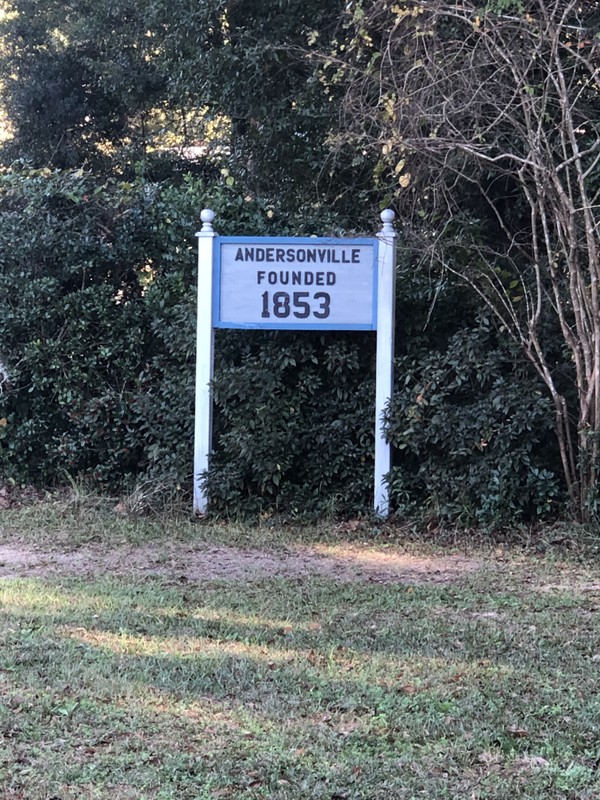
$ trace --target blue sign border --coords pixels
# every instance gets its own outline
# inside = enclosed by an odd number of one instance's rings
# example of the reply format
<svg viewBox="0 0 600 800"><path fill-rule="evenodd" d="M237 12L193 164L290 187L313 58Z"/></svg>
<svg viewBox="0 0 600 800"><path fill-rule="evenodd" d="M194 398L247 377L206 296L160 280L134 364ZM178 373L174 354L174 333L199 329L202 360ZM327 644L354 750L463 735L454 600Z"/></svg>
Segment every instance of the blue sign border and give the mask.
<svg viewBox="0 0 600 800"><path fill-rule="evenodd" d="M359 330L373 331L377 329L378 252L379 242L377 238L346 238L288 237L253 237L239 236L223 237L219 236L214 238L213 249L214 264L212 305L213 311L213 328L257 330ZM371 246L373 254L373 294L371 304L371 324L366 324L313 322L302 324L284 320L280 322L234 323L221 320L220 315L221 285L221 246L226 244L257 245L274 245L349 246L354 245Z"/></svg>

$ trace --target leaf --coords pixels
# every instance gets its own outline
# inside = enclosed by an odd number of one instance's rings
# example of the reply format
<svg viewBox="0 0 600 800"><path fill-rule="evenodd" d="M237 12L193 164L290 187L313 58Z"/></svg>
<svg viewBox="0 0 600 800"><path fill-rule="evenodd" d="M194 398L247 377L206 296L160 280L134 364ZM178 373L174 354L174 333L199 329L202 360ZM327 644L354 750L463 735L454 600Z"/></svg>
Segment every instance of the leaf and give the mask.
<svg viewBox="0 0 600 800"><path fill-rule="evenodd" d="M550 762L541 756L529 756L525 755L518 758L513 762L512 766L522 770L539 770L550 766Z"/></svg>
<svg viewBox="0 0 600 800"><path fill-rule="evenodd" d="M399 691L404 694L410 695L414 694L418 692L418 687L412 684L405 684L399 687Z"/></svg>
<svg viewBox="0 0 600 800"><path fill-rule="evenodd" d="M516 725L512 725L508 730L509 733L518 738L526 738L529 736L529 732L525 729Z"/></svg>

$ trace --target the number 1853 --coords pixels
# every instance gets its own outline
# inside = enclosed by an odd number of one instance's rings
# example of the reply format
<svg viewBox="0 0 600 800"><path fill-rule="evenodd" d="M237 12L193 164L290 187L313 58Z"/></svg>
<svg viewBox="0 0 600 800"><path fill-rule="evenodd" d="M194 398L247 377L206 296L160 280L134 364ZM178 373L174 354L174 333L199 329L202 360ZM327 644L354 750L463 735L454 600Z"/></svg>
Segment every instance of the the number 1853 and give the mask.
<svg viewBox="0 0 600 800"><path fill-rule="evenodd" d="M291 294L280 291L272 293L267 291L262 294L262 310L261 317L266 320L272 316L281 319L289 318L290 314L294 317L300 319L306 319L312 316L318 319L325 319L329 316L331 299L329 294L325 292L318 292L311 296L309 292L295 292Z"/></svg>

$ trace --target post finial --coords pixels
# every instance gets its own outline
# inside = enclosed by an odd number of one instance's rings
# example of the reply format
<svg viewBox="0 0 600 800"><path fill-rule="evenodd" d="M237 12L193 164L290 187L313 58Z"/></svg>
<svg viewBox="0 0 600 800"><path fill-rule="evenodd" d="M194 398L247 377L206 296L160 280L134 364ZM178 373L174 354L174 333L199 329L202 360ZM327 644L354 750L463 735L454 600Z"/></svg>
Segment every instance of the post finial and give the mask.
<svg viewBox="0 0 600 800"><path fill-rule="evenodd" d="M383 210L380 215L383 224L381 233L386 234L396 234L393 226L393 222L396 216L393 210L388 208Z"/></svg>
<svg viewBox="0 0 600 800"><path fill-rule="evenodd" d="M215 218L215 213L210 209L202 209L200 216L202 223L201 233L212 233L214 230L212 224Z"/></svg>

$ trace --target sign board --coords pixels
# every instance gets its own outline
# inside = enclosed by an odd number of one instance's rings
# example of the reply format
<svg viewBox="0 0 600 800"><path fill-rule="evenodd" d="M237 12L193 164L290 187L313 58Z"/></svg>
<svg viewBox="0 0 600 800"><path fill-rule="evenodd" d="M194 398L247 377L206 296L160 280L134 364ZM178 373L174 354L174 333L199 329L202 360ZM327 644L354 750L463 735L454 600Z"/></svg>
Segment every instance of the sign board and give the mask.
<svg viewBox="0 0 600 800"><path fill-rule="evenodd" d="M203 225L198 237L198 285L194 465L194 511L205 513L208 502L201 480L209 465L212 433L212 384L214 355L214 332L216 328L324 330L373 330L377 331L374 457L374 510L384 517L389 511L389 488L385 480L391 464L391 449L381 430L384 409L392 394L393 380L396 234L393 227L394 212L386 210L380 215L384 226L376 238L343 239L258 237L218 237L213 228L214 212L205 208L201 214Z"/></svg>
<svg viewBox="0 0 600 800"><path fill-rule="evenodd" d="M371 239L278 238L219 237L215 242L215 273L213 307L213 326L219 328L372 330L376 328L377 286L377 262L378 240Z"/></svg>

